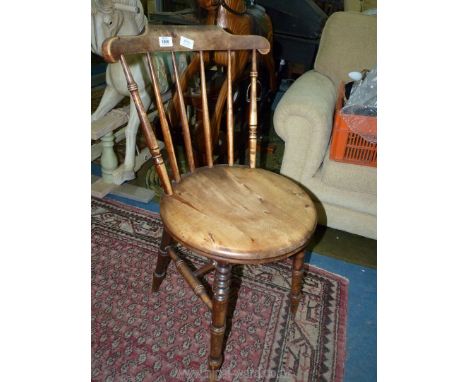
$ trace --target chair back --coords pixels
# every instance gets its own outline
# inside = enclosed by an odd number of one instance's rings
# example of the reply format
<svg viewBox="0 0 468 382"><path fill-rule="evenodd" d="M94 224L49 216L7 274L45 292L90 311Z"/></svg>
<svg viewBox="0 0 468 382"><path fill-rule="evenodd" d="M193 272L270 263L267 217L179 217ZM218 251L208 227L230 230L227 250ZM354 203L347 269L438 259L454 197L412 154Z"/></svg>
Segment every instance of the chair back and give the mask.
<svg viewBox="0 0 468 382"><path fill-rule="evenodd" d="M358 71L375 67L377 60L377 17L351 12L336 12L329 17L322 32L319 48L315 62L314 69L330 78L334 82L336 89L341 82L349 83L348 73L352 71Z"/></svg>
<svg viewBox="0 0 468 382"><path fill-rule="evenodd" d="M181 88L179 75L174 52L196 52L200 57L200 74L203 120L204 144L208 167L213 167L213 153L205 74L205 62L210 51L227 51L228 62L227 69L228 92L227 97L227 157L229 166L234 166L234 125L232 83L232 74L235 56L234 51L246 50L252 52L251 69L249 123L249 163L251 168L255 167L256 153L257 103L257 51L262 54L267 54L270 49L269 41L263 37L254 35L233 35L226 32L219 26L181 26L149 25L143 34L138 36L118 36L107 39L103 44L102 48L103 56L107 62L112 63L120 61L127 81L129 91L138 113L142 129L158 175L165 193L171 196L173 192L172 181L180 182L181 176L177 162L168 121L162 99L151 54L157 52L171 52L176 91L178 95L180 117L186 158L190 172L195 171L195 164L190 132L183 93ZM152 83L160 121L163 138L168 154L168 161L172 171L171 181L154 132L142 102L138 88L127 61L126 55L144 54Z"/></svg>

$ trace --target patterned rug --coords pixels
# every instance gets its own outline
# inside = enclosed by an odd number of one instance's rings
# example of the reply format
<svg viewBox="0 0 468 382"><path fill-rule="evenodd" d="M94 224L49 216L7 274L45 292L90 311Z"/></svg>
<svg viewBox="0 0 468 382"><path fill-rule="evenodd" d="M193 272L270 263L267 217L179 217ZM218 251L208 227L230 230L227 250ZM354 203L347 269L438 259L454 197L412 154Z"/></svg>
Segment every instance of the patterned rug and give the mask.
<svg viewBox="0 0 468 382"><path fill-rule="evenodd" d="M92 381L117 381L206 381L209 340L210 313L178 273L172 263L158 293L154 294L150 291L152 272L155 265L162 228L159 215L114 202L92 199ZM342 381L345 356L345 333L347 302L347 280L341 277L311 266L307 266L303 287L303 297L294 322L289 314L289 299L291 264L290 261L258 266L234 266L230 299L235 308L228 311L227 336L220 381ZM204 260L182 249L184 256L195 266L202 264ZM211 274L205 277L205 282L212 283Z"/></svg>

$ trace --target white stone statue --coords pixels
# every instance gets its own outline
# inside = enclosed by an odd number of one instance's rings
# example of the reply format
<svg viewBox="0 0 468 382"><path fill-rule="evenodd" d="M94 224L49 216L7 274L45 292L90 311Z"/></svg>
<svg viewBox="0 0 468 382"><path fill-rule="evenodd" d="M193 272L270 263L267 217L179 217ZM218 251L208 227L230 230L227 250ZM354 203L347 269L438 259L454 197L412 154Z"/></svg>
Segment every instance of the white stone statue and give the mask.
<svg viewBox="0 0 468 382"><path fill-rule="evenodd" d="M92 0L91 4L92 14L92 28L91 49L93 53L102 56L101 48L104 39L118 35L137 35L141 33L147 24L147 20L142 5L139 0ZM130 97L122 68L120 62L107 65L106 78L106 87L98 108L92 115L92 122L100 119L110 111L125 97ZM136 136L139 124L139 120L135 106L131 99L129 119L125 132L126 144L125 159L123 164L113 172L114 178L114 183L119 184L134 178ZM140 57L128 55L127 60L140 91L141 98L146 111L151 103L151 98L148 92L151 82L146 62ZM165 69L160 70L163 61L159 58L154 58L158 76L161 92L167 91L168 85L165 76Z"/></svg>

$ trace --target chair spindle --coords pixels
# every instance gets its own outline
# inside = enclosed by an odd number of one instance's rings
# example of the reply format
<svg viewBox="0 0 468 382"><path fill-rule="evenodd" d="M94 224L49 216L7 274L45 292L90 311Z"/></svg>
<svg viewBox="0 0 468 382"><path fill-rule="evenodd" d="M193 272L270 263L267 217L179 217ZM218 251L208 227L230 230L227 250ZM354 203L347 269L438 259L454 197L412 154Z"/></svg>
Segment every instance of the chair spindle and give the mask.
<svg viewBox="0 0 468 382"><path fill-rule="evenodd" d="M182 131L186 154L190 172L194 172L195 168L193 152L191 140L189 127L186 113L186 109L184 100L184 96L182 92L178 71L175 55L174 51L171 51L173 68L175 77L176 85L178 96L180 111L180 116L182 124Z"/></svg>
<svg viewBox="0 0 468 382"><path fill-rule="evenodd" d="M228 52L228 59L227 78L228 82L227 105L227 134L228 156L228 165L231 166L234 164L234 125L233 110L232 87L232 55L230 49Z"/></svg>
<svg viewBox="0 0 468 382"><path fill-rule="evenodd" d="M180 181L180 175L178 167L171 135L162 99L159 84L156 77L156 73L151 55L147 51L146 57L150 71L150 74L159 115L163 137L165 143L169 161L175 181Z"/></svg>
<svg viewBox="0 0 468 382"><path fill-rule="evenodd" d="M167 195L172 195L173 191L172 187L163 158L162 157L159 146L144 107L139 93L137 84L135 82L129 67L123 54L122 53L120 60L132 99L134 103L141 122L141 126L146 140L147 145L152 156L158 176L161 180L164 191Z"/></svg>
<svg viewBox="0 0 468 382"><path fill-rule="evenodd" d="M258 75L257 68L257 60L256 51L255 48L252 52L252 63L250 77L251 75L251 92L250 101L249 124L249 142L250 164L250 168L255 168L256 162L257 128L257 79Z"/></svg>
<svg viewBox="0 0 468 382"><path fill-rule="evenodd" d="M200 72L202 100L203 116L204 137L205 143L205 151L207 159L207 163L208 167L213 167L212 143L210 122L209 111L208 106L206 84L205 72L204 57L204 52L200 50Z"/></svg>

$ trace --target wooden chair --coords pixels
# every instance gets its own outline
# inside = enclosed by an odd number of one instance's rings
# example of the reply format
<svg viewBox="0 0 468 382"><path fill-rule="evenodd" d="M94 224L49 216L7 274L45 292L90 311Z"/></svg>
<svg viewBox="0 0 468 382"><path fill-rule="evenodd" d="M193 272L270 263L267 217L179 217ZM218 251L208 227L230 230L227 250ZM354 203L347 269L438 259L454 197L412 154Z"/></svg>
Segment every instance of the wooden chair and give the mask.
<svg viewBox="0 0 468 382"><path fill-rule="evenodd" d="M262 54L268 53L270 48L268 41L264 37L245 35L232 35L215 26L150 26L141 36L113 37L103 43L103 53L107 62L121 62L132 98L137 108L143 131L164 191L160 210L164 231L153 279L153 292L158 291L171 258L178 270L195 292L212 312L209 364L210 380L214 381L222 362L222 353L232 264L259 264L277 261L293 256L290 310L295 315L299 304L305 249L316 226L316 212L313 202L301 186L283 176L255 167L256 157L256 134L257 118L256 101L257 51ZM227 122L228 164L214 166L205 78L204 62L210 51L228 51L227 75L228 79ZM204 132L207 166L195 169L189 129L174 52L196 50L200 56L200 63ZM249 119L249 152L250 166L235 165L233 150L234 124L232 90L232 71L234 50L246 50L252 53L250 108ZM150 52L171 51L180 108L180 113L185 149L189 170L188 174L180 175L168 124ZM155 136L141 101L138 90L125 56L143 53L146 57L160 119L163 137L167 150L172 179L168 173ZM175 246L178 242L195 253L208 258L208 263L193 272L178 255ZM213 300L209 296L199 278L215 269Z"/></svg>

